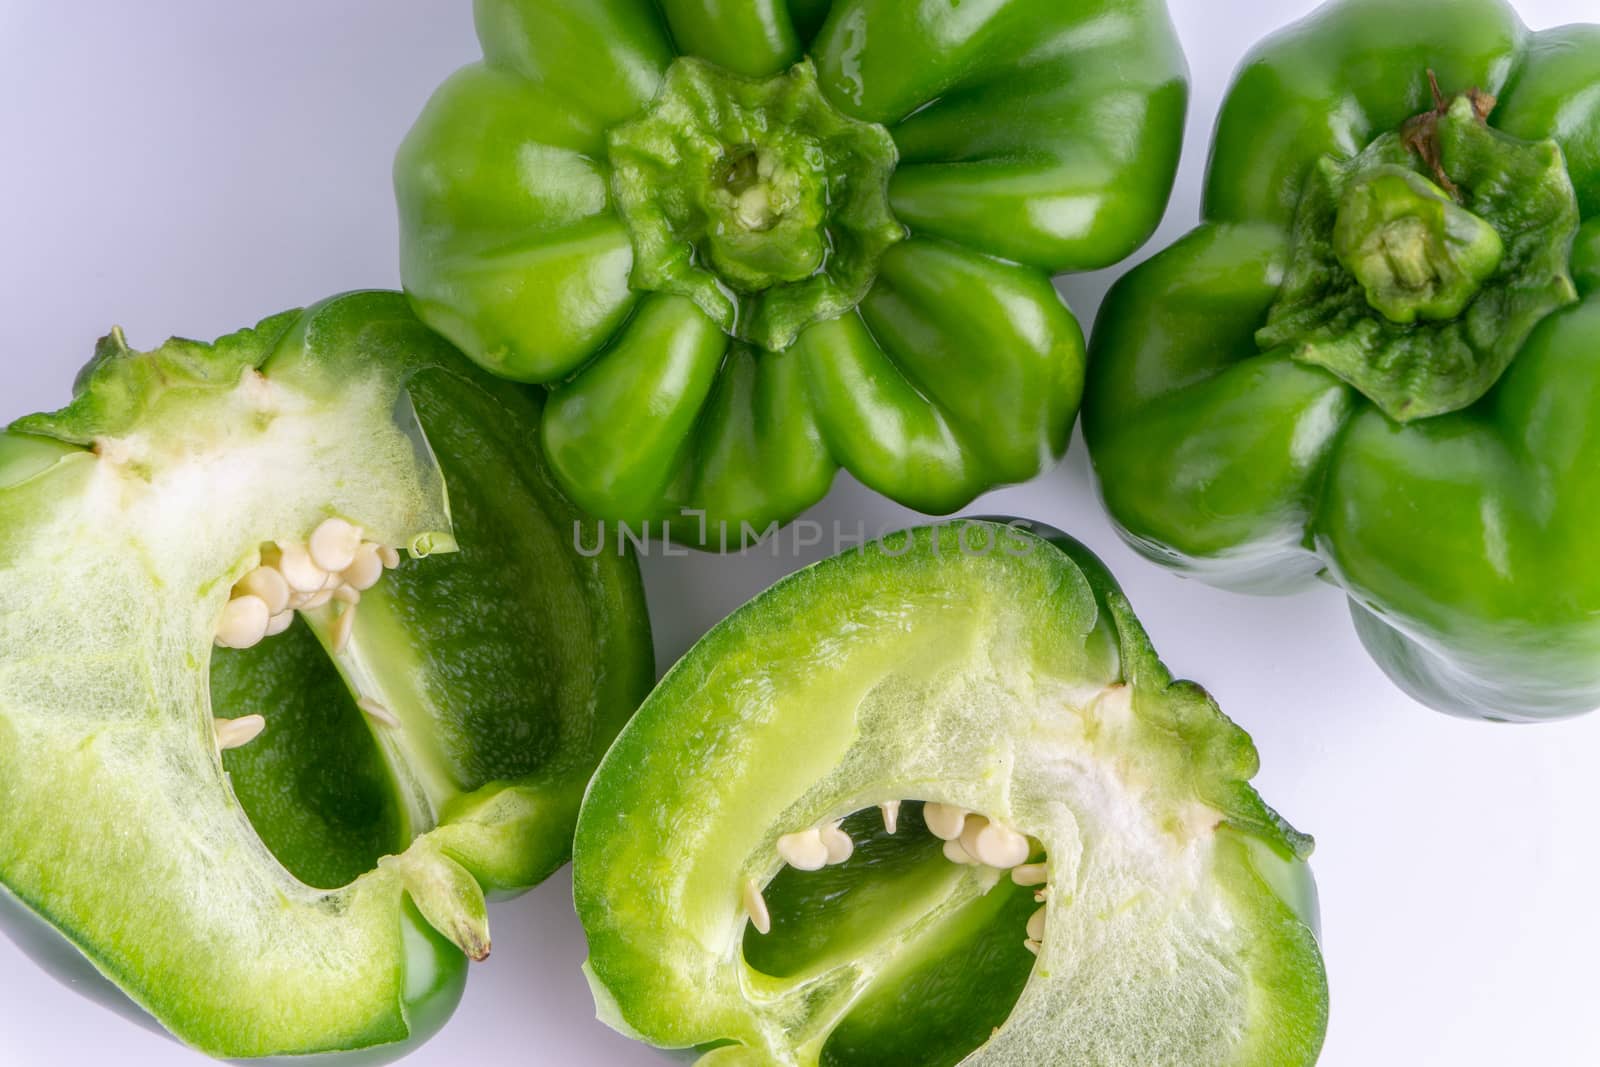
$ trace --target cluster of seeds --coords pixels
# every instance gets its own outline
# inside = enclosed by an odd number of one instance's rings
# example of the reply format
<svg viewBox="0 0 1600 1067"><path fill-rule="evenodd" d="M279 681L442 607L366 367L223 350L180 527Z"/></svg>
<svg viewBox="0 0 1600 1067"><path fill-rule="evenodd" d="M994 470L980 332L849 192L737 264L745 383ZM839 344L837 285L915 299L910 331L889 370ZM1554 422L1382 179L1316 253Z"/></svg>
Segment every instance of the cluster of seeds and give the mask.
<svg viewBox="0 0 1600 1067"><path fill-rule="evenodd" d="M803 871L815 871L829 865L842 864L854 853L854 843L837 822L823 827L809 829L781 836L776 843L777 854L789 865Z"/></svg>
<svg viewBox="0 0 1600 1067"><path fill-rule="evenodd" d="M1048 898L1048 865L1028 862L1033 849L1028 837L1005 825L955 806L929 802L924 805L924 820L929 831L944 842L943 853L953 863L1007 870L1013 882L1020 887L1037 887L1034 900L1043 905ZM775 844L778 855L788 865L803 871L813 871L849 860L855 845L838 822L782 835ZM770 933L771 918L759 884L752 878L744 887L743 902L751 923L760 934ZM1045 933L1046 907L1042 906L1029 918L1024 946L1037 956ZM895 834L901 801L881 804L886 832Z"/></svg>
<svg viewBox="0 0 1600 1067"><path fill-rule="evenodd" d="M1026 928L1027 936L1023 945L1036 956L1039 952L1044 938L1047 907L1044 906L1049 896L1047 864L1041 863L1020 865L1011 869L1011 877L1014 883L1022 887L1038 887L1033 898L1042 906L1030 916Z"/></svg>
<svg viewBox="0 0 1600 1067"><path fill-rule="evenodd" d="M399 566L400 556L394 547L366 540L362 528L343 519L329 517L317 526L306 543L280 542L262 548L260 564L237 582L220 618L214 642L221 648L247 649L288 629L296 611L312 611L336 601L340 606L332 625L331 638L334 654L342 653L349 643L361 594L377 584L385 570ZM266 724L259 714L235 719L216 719L216 735L219 748L226 749L242 746L257 737ZM391 726L398 724L391 712L366 697L357 702L370 717Z"/></svg>
<svg viewBox="0 0 1600 1067"><path fill-rule="evenodd" d="M1034 899L1042 905L1048 896L1048 869L1044 863L1027 863L1033 848L1024 835L984 816L950 805L927 803L924 809L925 822L931 832L944 841L943 854L952 862L965 865L981 865L1009 871L1014 884L1023 887L1039 887ZM1044 936L1046 907L1042 906L1029 918L1024 946L1037 956Z"/></svg>

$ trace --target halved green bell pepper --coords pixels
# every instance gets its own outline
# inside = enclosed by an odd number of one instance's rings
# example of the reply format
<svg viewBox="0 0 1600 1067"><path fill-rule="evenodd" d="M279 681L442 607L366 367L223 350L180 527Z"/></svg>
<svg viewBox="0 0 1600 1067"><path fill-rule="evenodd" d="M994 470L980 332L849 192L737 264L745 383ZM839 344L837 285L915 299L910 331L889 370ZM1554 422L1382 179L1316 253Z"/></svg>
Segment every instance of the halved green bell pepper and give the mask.
<svg viewBox="0 0 1600 1067"><path fill-rule="evenodd" d="M915 0L478 0L475 16L486 59L457 73L436 93L402 147L395 168L402 234L402 277L418 314L493 373L551 388L540 440L563 488L596 516L635 524L671 520L678 540L722 543L791 518L823 496L841 466L876 490L919 510L947 514L990 487L1029 479L1066 449L1082 390L1083 336L1049 281L1052 274L1106 267L1135 250L1158 224L1174 178L1187 96L1184 61L1161 0L1001 0L977 5Z"/></svg>
<svg viewBox="0 0 1600 1067"><path fill-rule="evenodd" d="M1093 1064L1103 1067L1295 1067L1316 1061L1328 1007L1306 839L1286 825L1247 783L1259 766L1253 744L1197 685L1172 679L1109 573L1082 545L1045 528L980 520L912 530L829 560L784 580L715 627L663 679L605 757L582 806L575 845L575 901L590 942L587 969L603 1021L656 1046L700 1049L700 1064L802 1067Z"/></svg>
<svg viewBox="0 0 1600 1067"><path fill-rule="evenodd" d="M359 293L280 315L210 345L176 339L149 353L134 352L113 332L84 371L68 408L18 420L0 438L0 897L48 923L178 1038L212 1055L231 1057L367 1049L384 1059L403 1054L445 1021L461 993L466 959L489 953L485 899L530 887L563 863L588 774L653 679L652 654L636 565L612 550L586 559L573 546L575 511L526 443L537 430L541 397L482 372L416 320L400 293Z"/></svg>
<svg viewBox="0 0 1600 1067"><path fill-rule="evenodd" d="M1600 570L1591 547L1600 511L1600 26L1571 26L1531 34L1503 0L1337 0L1257 47L1236 77L1218 124L1200 228L1126 277L1109 296L1092 342L1084 428L1106 504L1128 539L1150 557L1217 584L1266 593L1294 589L1319 574L1347 592L1360 637L1388 675L1420 701L1453 714L1536 721L1600 706Z"/></svg>

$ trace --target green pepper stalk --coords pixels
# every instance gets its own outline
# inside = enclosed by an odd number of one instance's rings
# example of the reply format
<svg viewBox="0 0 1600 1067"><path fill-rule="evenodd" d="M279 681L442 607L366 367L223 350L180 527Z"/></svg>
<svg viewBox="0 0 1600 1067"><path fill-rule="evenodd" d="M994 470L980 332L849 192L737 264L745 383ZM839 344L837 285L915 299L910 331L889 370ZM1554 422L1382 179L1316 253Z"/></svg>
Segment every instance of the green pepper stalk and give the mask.
<svg viewBox="0 0 1600 1067"><path fill-rule="evenodd" d="M1175 176L1187 91L1183 58L1160 0L1007 0L977 6L888 0L478 0L475 16L486 59L457 73L435 94L399 152L395 167L405 286L419 315L493 373L550 388L540 440L565 491L594 515L635 525L668 522L677 539L721 546L790 519L823 497L841 467L906 506L948 514L992 486L1028 480L1066 450L1082 389L1083 337L1049 277L1114 264L1154 231Z"/></svg>
<svg viewBox="0 0 1600 1067"><path fill-rule="evenodd" d="M1306 1067L1317 1059L1327 1022L1327 988L1316 936L1316 892L1306 862L1312 843L1281 820L1247 783L1259 766L1253 744L1197 685L1172 679L1109 573L1083 546L1045 527L981 520L912 530L820 563L779 583L712 629L662 680L603 760L582 806L574 851L575 902L590 942L587 969L602 1020L655 1046L699 1049L701 1067L921 1067L1095 1064L1104 1067Z"/></svg>
<svg viewBox="0 0 1600 1067"><path fill-rule="evenodd" d="M1235 78L1217 128L1200 227L1116 285L1097 323L1085 400L1085 434L1106 504L1127 539L1149 557L1221 585L1257 592L1291 591L1320 576L1346 591L1360 637L1384 670L1416 699L1452 714L1538 721L1600 706L1600 569L1590 565L1600 451L1593 357L1600 339L1600 26L1571 26L1530 34L1504 0L1337 0L1258 46Z"/></svg>
<svg viewBox="0 0 1600 1067"><path fill-rule="evenodd" d="M581 559L570 539L577 513L524 444L536 430L541 398L481 372L415 319L399 293L357 293L281 315L210 345L175 338L153 352L136 352L114 331L84 371L67 408L18 420L0 438L0 864L6 923L42 920L182 1041L220 1058L364 1050L364 1063L403 1055L445 1022L461 993L467 960L490 952L486 900L527 889L563 864L587 776L650 682L653 665L636 564L621 553Z"/></svg>

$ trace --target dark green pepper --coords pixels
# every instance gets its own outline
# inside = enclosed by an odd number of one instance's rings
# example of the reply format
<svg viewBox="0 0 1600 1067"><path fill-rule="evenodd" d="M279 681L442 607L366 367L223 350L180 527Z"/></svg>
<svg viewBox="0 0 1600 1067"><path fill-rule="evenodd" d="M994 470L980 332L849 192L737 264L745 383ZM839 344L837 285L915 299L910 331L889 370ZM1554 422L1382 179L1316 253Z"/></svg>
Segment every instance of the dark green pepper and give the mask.
<svg viewBox="0 0 1600 1067"><path fill-rule="evenodd" d="M1106 1067L1304 1067L1316 1061L1327 1021L1326 983L1316 938L1316 892L1305 860L1311 844L1274 814L1247 783L1259 766L1253 744L1197 685L1172 679L1104 565L1066 536L1018 523L970 521L900 533L787 578L716 626L663 679L601 763L579 816L574 867L576 905L589 939L588 974L603 1021L657 1046L700 1049L702 1067L921 1067L1092 1064Z"/></svg>
<svg viewBox="0 0 1600 1067"><path fill-rule="evenodd" d="M67 409L21 419L0 435L0 883L7 922L39 916L179 1038L212 1055L232 1057L370 1049L367 1059L398 1057L445 1022L461 992L467 958L489 953L485 899L529 888L564 862L588 774L651 681L652 656L636 564L615 551L584 559L573 544L577 513L526 446L540 415L541 397L485 374L418 322L399 293L361 293L282 315L209 345L179 339L140 354L113 332L83 373Z"/></svg>
<svg viewBox="0 0 1600 1067"><path fill-rule="evenodd" d="M436 94L399 152L396 168L405 285L420 316L494 373L551 387L540 435L552 468L572 498L600 517L633 523L670 521L679 540L738 541L820 500L841 466L871 487L923 512L949 513L990 487L1029 479L1066 449L1082 390L1082 334L1049 282L1052 274L1106 267L1135 250L1159 221L1175 172L1187 92L1183 59L1161 0L1011 0L966 7L934 0L478 0L475 13L486 61L458 72Z"/></svg>
<svg viewBox="0 0 1600 1067"><path fill-rule="evenodd" d="M1503 0L1338 0L1260 45L1237 75L1218 124L1200 228L1122 280L1107 299L1092 345L1084 428L1107 507L1130 541L1148 556L1217 584L1257 591L1291 590L1320 575L1347 591L1359 634L1379 663L1407 692L1438 709L1476 717L1537 721L1600 706L1600 571L1589 548L1600 512L1600 60L1600 26L1571 26L1531 34Z"/></svg>

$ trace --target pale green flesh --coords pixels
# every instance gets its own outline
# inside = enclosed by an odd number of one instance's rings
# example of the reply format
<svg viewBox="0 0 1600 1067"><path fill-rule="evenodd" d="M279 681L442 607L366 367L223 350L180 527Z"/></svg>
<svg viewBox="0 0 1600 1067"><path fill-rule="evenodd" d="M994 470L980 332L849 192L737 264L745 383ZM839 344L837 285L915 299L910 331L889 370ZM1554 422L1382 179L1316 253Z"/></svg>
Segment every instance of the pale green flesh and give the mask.
<svg viewBox="0 0 1600 1067"><path fill-rule="evenodd" d="M230 791L213 738L207 671L218 617L234 581L256 563L258 546L277 539L303 541L322 518L335 514L351 519L382 543L440 550L452 544L443 483L402 398L401 385L372 366L328 372L300 363L277 375L269 362L265 377L247 369L236 389L175 389L162 395L128 435L65 458L0 496L0 772L9 800L0 828L0 877L26 905L43 913L131 996L194 1046L238 1056L363 1046L407 1037L407 960L419 950L403 914L402 892L418 875L388 865L331 894L306 887L289 875L263 846ZM432 849L422 848L415 861L427 872Z"/></svg>
<svg viewBox="0 0 1600 1067"><path fill-rule="evenodd" d="M780 976L756 971L740 951L750 940L740 894L749 879L764 886L781 870L776 838L894 800L934 800L984 814L1032 837L1050 858L1050 893L1045 941L1033 974L1004 1025L962 1063L1142 1067L1310 1063L1320 1040L1322 973L1309 933L1248 865L1217 812L1186 786L1200 745L1162 735L1130 710L1130 700L1161 700L1160 693L1125 686L1114 637L1079 575L1049 558L1052 548L1009 563L963 558L952 543L943 556L855 566L831 561L786 583L720 627L665 679L603 763L579 821L577 902L592 944L588 972L605 1021L656 1044L676 1048L732 1041L705 1054L704 1064L818 1064L832 1032L861 1004L930 952L930 940L1005 875L985 868L939 868L896 888L901 906L875 909L870 923L842 914L836 940L809 965ZM1283 967L1302 975L1293 993L1272 990Z"/></svg>
<svg viewBox="0 0 1600 1067"><path fill-rule="evenodd" d="M380 585L362 597L346 648L335 653L332 636L335 614L331 605L305 615L309 624L354 697L372 699L389 711L401 724L398 730L373 722L373 733L381 753L394 778L407 837L416 837L437 826L443 806L461 793L437 751L427 742L433 710L427 703L422 679L424 666L412 652L393 606Z"/></svg>
<svg viewBox="0 0 1600 1067"><path fill-rule="evenodd" d="M363 596L345 650L335 652L331 632L335 616L330 606L307 614L307 621L354 697L376 700L401 723L397 728L368 719L380 752L394 780L408 838L427 837L415 850L420 856L441 852L471 869L471 875L490 896L516 893L548 872L529 872L515 861L527 853L543 855L556 851L544 845L545 838L564 834L575 817L571 770L557 766L515 782L494 779L475 788L445 750L439 730L453 712L432 699L437 683L409 635L401 607L381 583ZM452 912L460 904L446 900L443 905ZM466 894L475 898L479 891L463 885Z"/></svg>

